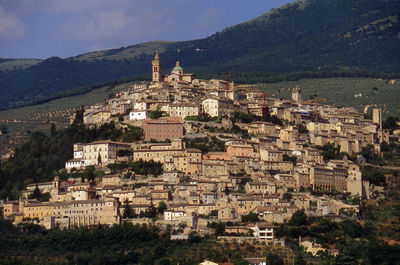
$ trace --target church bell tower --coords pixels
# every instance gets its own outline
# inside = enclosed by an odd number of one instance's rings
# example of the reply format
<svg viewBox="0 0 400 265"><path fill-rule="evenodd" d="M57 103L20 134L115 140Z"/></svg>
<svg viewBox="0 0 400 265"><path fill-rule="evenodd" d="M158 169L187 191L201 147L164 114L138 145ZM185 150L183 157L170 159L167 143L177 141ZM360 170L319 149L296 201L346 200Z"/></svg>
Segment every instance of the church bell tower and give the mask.
<svg viewBox="0 0 400 265"><path fill-rule="evenodd" d="M158 52L156 52L154 59L152 62L152 81L155 82L160 82L162 81L161 74L161 64Z"/></svg>

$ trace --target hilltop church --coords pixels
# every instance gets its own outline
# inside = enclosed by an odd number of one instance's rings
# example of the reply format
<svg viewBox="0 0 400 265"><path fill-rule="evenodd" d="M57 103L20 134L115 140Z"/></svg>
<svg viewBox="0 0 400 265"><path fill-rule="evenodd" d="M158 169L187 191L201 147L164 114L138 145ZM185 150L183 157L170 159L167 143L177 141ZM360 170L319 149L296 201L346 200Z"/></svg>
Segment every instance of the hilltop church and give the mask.
<svg viewBox="0 0 400 265"><path fill-rule="evenodd" d="M152 62L152 81L155 83L159 83L163 82L168 83L192 83L192 82L194 78L194 74L192 73L184 73L183 69L180 65L179 61L176 62L176 66L173 68L170 75L162 76L161 65L161 60L160 60L158 52L156 52L154 59Z"/></svg>

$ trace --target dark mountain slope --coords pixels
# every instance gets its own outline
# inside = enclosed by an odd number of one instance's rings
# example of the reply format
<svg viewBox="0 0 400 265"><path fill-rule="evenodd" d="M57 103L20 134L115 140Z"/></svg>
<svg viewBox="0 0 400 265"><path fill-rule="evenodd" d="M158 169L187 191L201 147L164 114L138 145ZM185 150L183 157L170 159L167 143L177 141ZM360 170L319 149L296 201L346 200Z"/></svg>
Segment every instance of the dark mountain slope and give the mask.
<svg viewBox="0 0 400 265"><path fill-rule="evenodd" d="M159 50L165 73L169 71L177 60L181 61L185 70L197 73L209 73L225 71L248 72L274 72L279 73L305 71L365 71L395 73L400 73L400 0L301 0L271 11L255 19L226 29L203 39L180 42L151 42L109 50L89 53L66 59L51 58L25 69L0 74L0 86L4 95L0 100L0 107L7 107L39 97L44 97L79 86L83 86L129 76L151 72L150 62L155 51Z"/></svg>
<svg viewBox="0 0 400 265"><path fill-rule="evenodd" d="M234 69L240 71L264 71L277 72L331 69L356 68L375 71L398 72L400 68L399 60L400 56L399 23L400 1L385 1L373 0L369 1L323 0L311 0L309 1L299 1L268 13L254 20L229 28L206 39L171 45L171 49L180 50L179 56L186 65L191 63L208 64L215 70L224 69ZM195 49L201 49L205 52L194 52Z"/></svg>

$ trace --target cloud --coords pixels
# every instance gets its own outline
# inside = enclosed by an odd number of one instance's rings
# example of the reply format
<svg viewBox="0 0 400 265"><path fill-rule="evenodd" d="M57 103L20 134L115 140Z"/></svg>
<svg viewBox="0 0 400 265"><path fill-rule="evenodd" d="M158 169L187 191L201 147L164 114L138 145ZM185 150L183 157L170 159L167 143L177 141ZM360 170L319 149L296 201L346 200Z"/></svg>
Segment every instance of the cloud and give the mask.
<svg viewBox="0 0 400 265"><path fill-rule="evenodd" d="M16 40L20 39L24 37L26 33L26 29L25 25L22 21L21 19L16 16L11 14L7 14L4 9L0 6L0 40Z"/></svg>
<svg viewBox="0 0 400 265"><path fill-rule="evenodd" d="M116 1L102 0L0 0L0 6L4 7L8 10L13 10L13 12L21 13L44 12L52 13L75 12L84 12L90 9L95 8L100 8L111 4ZM126 0L119 0L118 2L124 1Z"/></svg>
<svg viewBox="0 0 400 265"><path fill-rule="evenodd" d="M91 41L97 42L102 40L109 41L126 41L130 42L145 41L153 39L169 30L175 30L176 26L176 22L172 21L168 16L168 9L154 9L147 6L141 5L125 9L118 7L97 10L89 12L83 16L76 16L72 17L65 23L59 27L58 32L62 35L64 39L70 40Z"/></svg>
<svg viewBox="0 0 400 265"><path fill-rule="evenodd" d="M81 40L91 40L106 39L114 36L124 31L129 24L130 20L130 17L126 15L121 11L96 11L87 16L78 18L70 21L61 27L61 31L67 38L71 38Z"/></svg>
<svg viewBox="0 0 400 265"><path fill-rule="evenodd" d="M213 29L215 25L219 25L221 22L221 18L223 14L223 12L222 8L210 8L208 9L207 9L203 12L196 18L194 20L190 25L190 29L193 31L201 31Z"/></svg>

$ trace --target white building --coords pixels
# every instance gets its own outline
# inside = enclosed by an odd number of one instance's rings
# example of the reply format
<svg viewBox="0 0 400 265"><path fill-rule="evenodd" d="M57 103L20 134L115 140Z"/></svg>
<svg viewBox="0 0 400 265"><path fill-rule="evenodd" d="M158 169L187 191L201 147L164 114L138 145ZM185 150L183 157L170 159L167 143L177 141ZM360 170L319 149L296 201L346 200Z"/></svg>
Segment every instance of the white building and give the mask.
<svg viewBox="0 0 400 265"><path fill-rule="evenodd" d="M230 100L220 99L209 98L201 102L202 107L202 111L212 117L223 116L229 115L230 114L234 112L234 102Z"/></svg>
<svg viewBox="0 0 400 265"><path fill-rule="evenodd" d="M129 120L142 120L146 119L146 110L134 110L132 111L131 111L129 116Z"/></svg>
<svg viewBox="0 0 400 265"><path fill-rule="evenodd" d="M183 211L179 211L168 210L164 211L164 220L170 220L168 221L175 220L179 220L179 218L185 216L185 212Z"/></svg>
<svg viewBox="0 0 400 265"><path fill-rule="evenodd" d="M266 240L271 241L274 239L274 226L270 224L267 224L257 223L255 227L254 226L254 231L253 235L258 238Z"/></svg>
<svg viewBox="0 0 400 265"><path fill-rule="evenodd" d="M78 170L83 168L84 166L84 162L83 160L78 158L76 158L66 161L65 166L66 170L69 172L74 168Z"/></svg>

